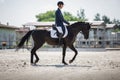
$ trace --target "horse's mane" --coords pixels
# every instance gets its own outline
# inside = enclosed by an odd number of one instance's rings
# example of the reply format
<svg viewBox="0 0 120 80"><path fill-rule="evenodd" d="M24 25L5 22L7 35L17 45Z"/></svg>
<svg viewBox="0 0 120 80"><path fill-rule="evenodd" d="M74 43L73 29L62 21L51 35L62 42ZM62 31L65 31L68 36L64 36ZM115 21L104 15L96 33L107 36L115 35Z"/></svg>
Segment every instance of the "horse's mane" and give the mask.
<svg viewBox="0 0 120 80"><path fill-rule="evenodd" d="M74 28L79 25L79 26L82 25L80 26L87 24L85 25L91 25L87 22L76 22L66 27L70 28ZM89 26L88 30L89 29L92 27Z"/></svg>
<svg viewBox="0 0 120 80"><path fill-rule="evenodd" d="M76 22L66 27L73 27L78 25L79 24L85 24L87 22Z"/></svg>

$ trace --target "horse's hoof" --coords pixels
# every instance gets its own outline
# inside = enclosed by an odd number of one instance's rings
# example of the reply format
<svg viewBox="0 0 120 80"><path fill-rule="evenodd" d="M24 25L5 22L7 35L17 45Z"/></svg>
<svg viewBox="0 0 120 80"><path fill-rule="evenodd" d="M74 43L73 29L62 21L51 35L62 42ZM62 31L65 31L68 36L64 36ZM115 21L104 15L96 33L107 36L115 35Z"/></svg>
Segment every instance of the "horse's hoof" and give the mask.
<svg viewBox="0 0 120 80"><path fill-rule="evenodd" d="M70 60L69 63L71 64L73 61L74 60Z"/></svg>
<svg viewBox="0 0 120 80"><path fill-rule="evenodd" d="M65 62L63 62L64 65L69 65Z"/></svg>
<svg viewBox="0 0 120 80"><path fill-rule="evenodd" d="M35 65L39 60L38 58L35 62Z"/></svg>
<svg viewBox="0 0 120 80"><path fill-rule="evenodd" d="M36 63L31 63L32 66L36 66Z"/></svg>

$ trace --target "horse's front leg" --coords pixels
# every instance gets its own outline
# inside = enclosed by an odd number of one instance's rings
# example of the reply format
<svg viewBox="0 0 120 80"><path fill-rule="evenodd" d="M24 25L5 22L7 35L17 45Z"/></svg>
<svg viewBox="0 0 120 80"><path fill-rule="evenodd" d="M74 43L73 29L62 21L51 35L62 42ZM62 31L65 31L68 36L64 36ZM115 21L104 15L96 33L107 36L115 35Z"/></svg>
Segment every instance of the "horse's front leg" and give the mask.
<svg viewBox="0 0 120 80"><path fill-rule="evenodd" d="M78 53L74 46L72 45L68 47L75 52L75 54L73 58L68 62L71 63L75 60L75 59Z"/></svg>
<svg viewBox="0 0 120 80"><path fill-rule="evenodd" d="M64 65L68 65L65 61L66 49L67 48L65 44L63 47L62 57L63 56L62 58L62 62Z"/></svg>

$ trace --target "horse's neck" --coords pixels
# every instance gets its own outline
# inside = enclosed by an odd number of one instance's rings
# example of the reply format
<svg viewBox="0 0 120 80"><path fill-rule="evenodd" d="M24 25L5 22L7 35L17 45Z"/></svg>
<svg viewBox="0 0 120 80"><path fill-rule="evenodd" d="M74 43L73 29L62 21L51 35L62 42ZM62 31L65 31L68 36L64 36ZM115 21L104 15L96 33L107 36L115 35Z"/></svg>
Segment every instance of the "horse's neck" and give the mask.
<svg viewBox="0 0 120 80"><path fill-rule="evenodd" d="M73 33L76 35L81 31L81 28L73 27L75 28L72 28Z"/></svg>
<svg viewBox="0 0 120 80"><path fill-rule="evenodd" d="M69 27L69 31L73 34L75 35L73 36L77 36L77 35L81 30L82 29L75 27L77 28L73 27Z"/></svg>

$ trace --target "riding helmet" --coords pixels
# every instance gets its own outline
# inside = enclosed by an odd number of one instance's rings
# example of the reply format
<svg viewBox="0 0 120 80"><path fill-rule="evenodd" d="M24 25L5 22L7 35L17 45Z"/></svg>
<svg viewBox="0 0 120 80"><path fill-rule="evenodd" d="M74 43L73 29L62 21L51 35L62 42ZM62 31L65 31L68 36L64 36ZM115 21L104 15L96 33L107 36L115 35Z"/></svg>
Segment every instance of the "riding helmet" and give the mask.
<svg viewBox="0 0 120 80"><path fill-rule="evenodd" d="M61 1L60 1L56 4L59 5L63 5L65 4Z"/></svg>

